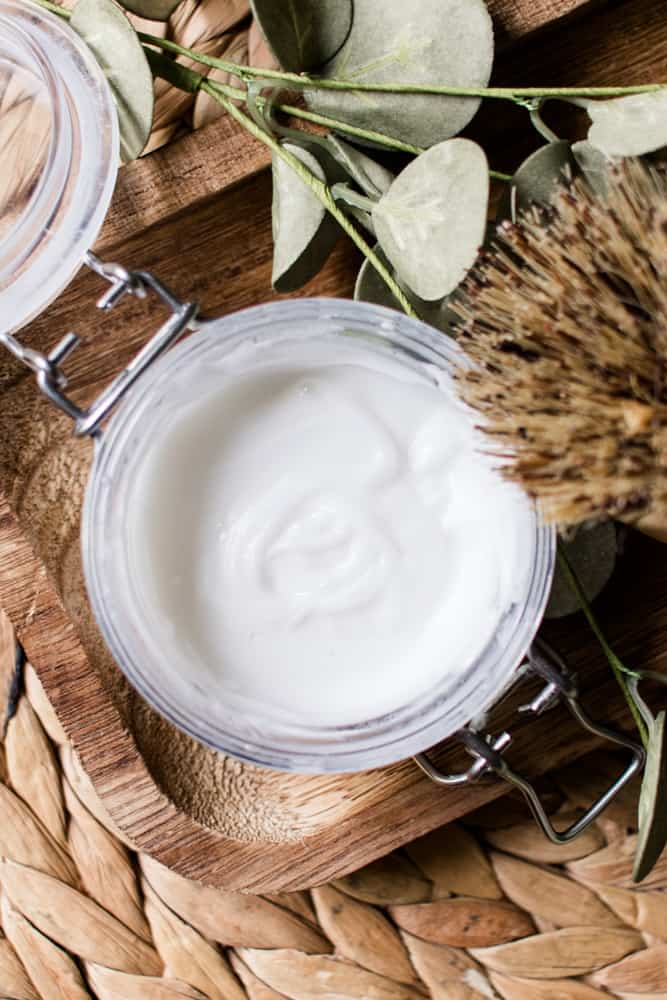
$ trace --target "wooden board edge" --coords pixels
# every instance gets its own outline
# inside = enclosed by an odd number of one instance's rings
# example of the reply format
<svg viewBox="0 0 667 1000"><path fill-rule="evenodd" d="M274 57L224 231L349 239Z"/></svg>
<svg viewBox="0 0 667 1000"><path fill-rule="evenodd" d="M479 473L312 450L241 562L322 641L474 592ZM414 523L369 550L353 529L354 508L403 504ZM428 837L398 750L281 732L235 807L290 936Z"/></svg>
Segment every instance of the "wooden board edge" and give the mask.
<svg viewBox="0 0 667 1000"><path fill-rule="evenodd" d="M155 224L161 223L255 175L270 164L270 156L266 148L232 119L226 116L206 127L186 135L149 155L121 168L110 208L96 244L97 252L123 243Z"/></svg>

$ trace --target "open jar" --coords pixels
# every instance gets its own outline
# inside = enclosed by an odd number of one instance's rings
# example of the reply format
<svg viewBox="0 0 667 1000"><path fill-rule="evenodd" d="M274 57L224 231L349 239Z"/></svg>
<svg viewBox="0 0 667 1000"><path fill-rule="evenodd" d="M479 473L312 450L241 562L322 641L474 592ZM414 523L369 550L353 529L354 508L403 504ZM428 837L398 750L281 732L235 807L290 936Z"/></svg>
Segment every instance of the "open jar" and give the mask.
<svg viewBox="0 0 667 1000"><path fill-rule="evenodd" d="M118 167L119 129L113 98L103 74L87 47L60 19L25 1L0 0L0 147L3 161L0 170L0 331L7 332L20 328L45 308L72 279L103 223L113 192Z"/></svg>
<svg viewBox="0 0 667 1000"><path fill-rule="evenodd" d="M95 454L84 509L82 547L89 596L99 627L120 668L151 705L187 733L218 750L257 764L294 771L352 771L385 765L411 756L437 783L459 784L493 771L522 788L546 833L554 840L570 839L599 813L611 796L641 765L643 752L630 741L593 724L580 709L575 681L555 656L534 640L547 599L554 563L554 532L540 525L533 509L523 516L523 572L490 635L451 673L382 711L365 710L354 718L324 721L315 711L292 712L199 673L194 679L189 670L187 644L181 645L150 598L136 558L136 490L153 452L180 414L219 381L226 391L258 369L275 364L277 353L307 370L310 355L320 344L337 363L368 372L389 364L395 374L436 394L452 394L451 368L464 360L460 351L441 334L415 320L375 306L327 299L272 304L214 321L198 321L196 304L180 301L152 275L102 263L88 252L108 207L116 171L118 135L111 95L99 69L67 26L24 1L0 0L0 72L26 88L36 112L41 151L34 176L0 191L0 341L35 371L40 389L74 421L75 433L95 438ZM543 690L529 707L539 713L562 697L585 727L631 750L631 760L623 774L574 826L560 834L551 827L530 785L511 770L501 754L510 737L485 735L481 717L528 665L544 680ZM84 258L111 286L99 305L110 309L127 295L157 294L171 315L130 365L85 409L68 396L63 364L78 340L69 334L45 357L23 346L11 333L41 311L72 277ZM468 771L452 775L438 773L424 753L434 744L457 733L474 760ZM181 532L191 538L196 528L185 507ZM175 489L183 470L175 468L168 488ZM337 661L334 648L330 683L336 684ZM0 128L10 113L0 105ZM352 698L355 678L346 676ZM173 346L190 329L193 336Z"/></svg>
<svg viewBox="0 0 667 1000"><path fill-rule="evenodd" d="M288 497L277 496L281 468L268 469L266 478L237 465L239 475L253 476L253 495L243 497L241 513L232 512L228 529L239 558L229 568L231 588L243 588L247 561L260 559L259 545L270 551L258 572L265 578L282 549L283 561L303 558L293 544L327 547L332 556L320 561L316 597L308 593L307 567L274 586L264 578L259 589L276 608L260 609L256 587L247 592L257 605L256 617L269 615L269 644L263 658L274 663L281 680L273 690L271 676L258 676L250 693L240 677L235 683L220 679L222 698L193 661L216 658L217 649L201 652L193 636L185 643L171 633L172 662L166 664L164 642L191 591L203 587L216 594L223 585L225 551L209 574L208 587L192 573L189 538L206 519L178 479L201 481L200 490L219 488L190 456L207 452L206 437L225 436L214 410L175 458L181 468L163 471L159 484L167 519L154 543L153 559L163 545L175 550L184 534L183 550L164 562L163 573L185 578L167 613L144 585L151 556L138 558L150 526L137 519L137 506L155 501L140 485L148 451L161 435L179 434L192 407L258 372L288 372L280 388L288 417L296 426L284 442L270 426L271 442L283 456L288 447L305 450L308 443L295 424L315 420L312 402L299 406L301 392L316 393L324 356L327 372L361 371L367 379L374 368L390 363L393 378L400 373L441 393L451 392L450 370L462 354L447 338L421 323L380 307L340 300L308 299L263 306L203 324L197 334L173 348L130 390L99 441L83 522L84 563L92 605L107 641L132 683L173 723L215 748L270 767L302 771L361 770L401 760L448 736L485 711L505 687L536 633L548 595L554 559L554 531L538 524L536 513L525 506L525 548L516 564L520 580L487 643L453 676L442 676L412 700L408 684L391 711L375 715L367 708L354 717L364 692L354 645L324 628L315 634L334 651L330 667L314 654L304 668L297 663L301 648L289 641L318 614L349 632L357 595L342 594L341 576L355 559L353 574L369 576L385 557L385 544L364 509L365 485L352 490L351 516L343 531L360 533L368 554L350 553L350 539L312 539L313 517L341 517L343 487L328 481L327 469L340 470L333 437L346 419L357 434L368 433L368 463L381 463L387 412L370 429L350 383L325 388L331 430L322 472L314 455L304 457L311 469L302 483L288 462ZM384 621L392 635L388 646L365 648L366 670L373 676L375 704L389 697L394 673L409 668L396 662L394 647L400 640L399 621ZM333 698L338 685L344 685L338 723L308 705ZM361 593L368 630L380 630L373 612L373 592ZM290 626L284 624L298 595L309 602ZM349 462L361 464L349 435L340 446L350 448ZM406 517L424 518L429 505L414 505ZM202 548L223 545L212 527ZM371 503L383 504L381 488L370 485ZM237 644L253 643L252 624ZM426 604L430 580L416 598ZM436 545L439 511L429 541ZM406 594L402 601L404 618L411 614ZM454 542L442 558L455 559ZM289 380L294 365L303 376ZM275 424L280 402L268 417ZM418 487L407 495L419 503ZM180 632L187 633L189 621L181 621ZM413 685L420 685L414 664ZM335 585L337 594L322 593ZM257 669L249 656L248 671Z"/></svg>

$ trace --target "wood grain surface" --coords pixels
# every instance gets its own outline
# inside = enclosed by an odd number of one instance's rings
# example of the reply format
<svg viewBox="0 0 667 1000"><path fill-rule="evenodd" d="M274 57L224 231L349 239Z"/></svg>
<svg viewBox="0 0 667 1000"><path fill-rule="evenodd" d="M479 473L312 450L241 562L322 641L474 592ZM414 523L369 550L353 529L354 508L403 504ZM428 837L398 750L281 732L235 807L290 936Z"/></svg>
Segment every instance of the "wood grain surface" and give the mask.
<svg viewBox="0 0 667 1000"><path fill-rule="evenodd" d="M565 17L582 12L584 8L592 6L592 0L531 0L488 0L488 7L493 19L497 42L513 40L534 32L541 27L561 20Z"/></svg>
<svg viewBox="0 0 667 1000"><path fill-rule="evenodd" d="M435 787L409 762L374 772L341 777L286 775L239 764L202 747L171 729L131 691L103 645L84 594L79 551L79 515L91 457L91 443L72 440L68 423L39 397L29 376L3 355L0 365L0 597L85 768L115 822L136 844L187 876L229 888L275 891L320 883L350 870L500 794L497 782L445 792ZM226 119L121 171L113 206L97 246L98 253L155 271L182 296L199 300L206 315L219 315L271 298L270 181L264 151ZM611 83L666 79L667 19L663 0L588 5L544 29L544 20L572 13L580 4L554 1L496 0L492 8L506 34L525 35L499 56L495 77L497 83ZM51 346L67 329L75 328L85 341L67 363L72 389L78 400L87 402L132 355L156 325L151 304L125 303L103 318L93 307L101 281L84 271L42 319L25 331L25 339L37 347ZM599 610L618 649L633 666L667 670L667 561L657 544L631 535L618 573ZM534 776L578 756L593 744L559 708L546 721L514 716L525 692L501 704L492 722L495 731L509 725L515 736L510 758L517 769ZM626 724L622 700L585 625L574 618L548 632L582 677L587 707L595 717ZM494 165L517 164L524 150L535 146L524 112L494 104L484 109L469 131L485 140ZM301 294L349 296L359 260L355 252L341 240L321 275ZM451 743L437 752L449 768L466 762ZM525 37L526 28L537 26L540 33ZM577 128L576 115L562 127Z"/></svg>

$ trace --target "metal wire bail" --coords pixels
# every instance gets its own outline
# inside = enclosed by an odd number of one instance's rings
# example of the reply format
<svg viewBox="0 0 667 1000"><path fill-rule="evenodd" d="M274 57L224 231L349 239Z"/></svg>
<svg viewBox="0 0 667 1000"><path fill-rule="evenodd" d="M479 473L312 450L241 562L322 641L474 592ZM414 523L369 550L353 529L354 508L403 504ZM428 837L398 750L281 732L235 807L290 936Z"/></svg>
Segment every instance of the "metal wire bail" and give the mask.
<svg viewBox="0 0 667 1000"><path fill-rule="evenodd" d="M455 735L475 761L466 771L450 774L443 773L431 761L426 753L415 755L414 760L424 773L439 786L458 786L469 783L489 774L494 774L516 787L522 792L534 817L548 839L557 844L567 843L576 837L598 817L624 785L642 768L646 756L642 747L627 737L597 723L588 716L579 702L577 676L569 671L558 654L539 638L534 641L526 657L526 667L545 681L545 685L530 703L520 707L519 711L540 715L564 700L575 719L589 732L629 750L631 759L619 776L585 812L582 816L563 831L557 831L551 822L533 784L512 769L503 756L503 752L512 742L511 734L506 731L495 737L467 727Z"/></svg>
<svg viewBox="0 0 667 1000"><path fill-rule="evenodd" d="M96 303L101 311L109 311L127 294L143 299L152 291L169 307L171 315L129 364L87 409L82 409L64 392L69 382L61 364L80 343L77 333L68 332L47 355L22 344L13 334L0 332L0 342L23 364L34 372L39 389L50 401L75 422L74 434L80 436L98 434L102 423L129 388L154 360L178 339L186 330L195 328L198 304L180 300L150 272L129 270L116 262L105 262L89 251L85 258L86 265L111 285Z"/></svg>

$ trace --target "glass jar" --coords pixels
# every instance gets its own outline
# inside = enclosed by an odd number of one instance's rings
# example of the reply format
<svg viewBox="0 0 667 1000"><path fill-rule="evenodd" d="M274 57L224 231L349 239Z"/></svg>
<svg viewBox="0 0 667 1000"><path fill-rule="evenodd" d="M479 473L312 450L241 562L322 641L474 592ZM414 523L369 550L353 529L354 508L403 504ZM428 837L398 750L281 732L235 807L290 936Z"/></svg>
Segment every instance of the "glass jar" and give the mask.
<svg viewBox="0 0 667 1000"><path fill-rule="evenodd" d="M246 362L254 367L278 345L301 361L305 342L332 342L339 356L353 363L358 345L380 356L388 354L438 388L462 353L451 340L422 323L382 307L330 298L268 304L203 324L197 333L171 350L129 391L99 440L84 509L82 536L85 572L93 609L109 646L131 682L158 711L195 738L242 759L280 769L303 771L356 771L395 762L437 743L486 710L509 683L538 629L549 591L554 559L554 532L533 516L528 544L530 569L524 591L506 613L493 640L454 682L445 680L427 694L395 712L351 726L287 725L282 714L271 715L267 708L227 692L224 701L213 701L213 693L187 682L188 668L175 651L165 657L164 632L144 601L133 572L133 554L127 526L129 494L157 428L209 387L227 358L236 358L245 346L253 345Z"/></svg>
<svg viewBox="0 0 667 1000"><path fill-rule="evenodd" d="M113 98L108 83L88 48L60 18L25 0L0 0L0 247L0 332L11 333L39 314L72 279L100 230L113 192L119 160L119 128Z"/></svg>

